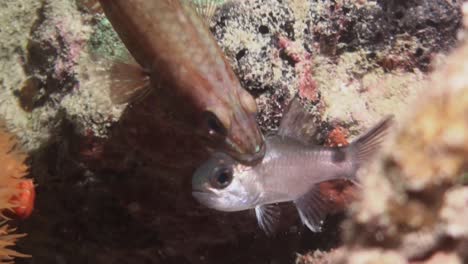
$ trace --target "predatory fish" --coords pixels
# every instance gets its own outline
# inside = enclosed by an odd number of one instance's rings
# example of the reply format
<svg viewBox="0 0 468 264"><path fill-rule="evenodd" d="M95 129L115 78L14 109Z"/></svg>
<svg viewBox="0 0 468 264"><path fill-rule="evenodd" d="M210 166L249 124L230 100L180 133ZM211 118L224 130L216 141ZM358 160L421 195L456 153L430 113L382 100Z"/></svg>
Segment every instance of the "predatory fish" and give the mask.
<svg viewBox="0 0 468 264"><path fill-rule="evenodd" d="M266 153L262 162L252 166L242 165L223 153L216 153L195 171L192 181L192 195L203 205L221 211L238 211L250 209L255 209L256 216L260 227L268 234L273 233L275 223L279 215L279 209L276 203L285 202L293 202L298 210L301 220L310 230L317 232L321 230L321 224L332 206L331 201L320 192L319 183L330 180L343 179L357 183L356 173L358 169L378 151L386 133L392 122L392 116L386 118L346 147L336 148L317 146L305 143L302 133L297 127L311 121L312 117L308 117L297 98L289 105L289 110L282 119L278 134L266 138Z"/></svg>
<svg viewBox="0 0 468 264"><path fill-rule="evenodd" d="M137 64L125 63L116 63L113 68L115 78L112 84L111 99L116 103L129 103L151 92L156 92L159 99L155 104L162 108L171 109L170 116L176 120L193 127L195 134L206 140L208 148L223 151L244 164L252 164L258 162L265 154L264 139L255 121L256 103L252 96L241 87L240 83L202 18L194 10L189 0L99 0L104 12Z"/></svg>

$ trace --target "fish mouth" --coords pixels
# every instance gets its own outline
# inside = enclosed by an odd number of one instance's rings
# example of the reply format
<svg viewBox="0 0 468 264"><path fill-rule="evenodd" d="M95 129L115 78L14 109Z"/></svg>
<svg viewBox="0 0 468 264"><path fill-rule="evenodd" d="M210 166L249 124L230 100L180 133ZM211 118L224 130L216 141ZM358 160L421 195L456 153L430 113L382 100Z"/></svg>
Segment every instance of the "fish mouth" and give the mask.
<svg viewBox="0 0 468 264"><path fill-rule="evenodd" d="M212 190L200 187L201 188L197 187L192 187L192 194L214 194L214 192Z"/></svg>
<svg viewBox="0 0 468 264"><path fill-rule="evenodd" d="M215 203L216 205L215 194L212 192L208 192L205 190L203 191L195 190L193 191L192 192L192 196L201 204L209 208L216 208Z"/></svg>
<svg viewBox="0 0 468 264"><path fill-rule="evenodd" d="M194 197L197 196L213 196L217 194L212 190L203 186L192 186L192 194Z"/></svg>
<svg viewBox="0 0 468 264"><path fill-rule="evenodd" d="M259 145L256 145L256 146L253 152L249 152L249 153L239 151L239 147L233 147L230 141L227 140L227 145L230 146L229 151L228 149L228 154L237 161L245 165L254 165L260 162L263 158L266 152L266 147L264 141Z"/></svg>
<svg viewBox="0 0 468 264"><path fill-rule="evenodd" d="M194 198L205 196L209 195L205 192L201 191L192 191L192 196L196 197Z"/></svg>

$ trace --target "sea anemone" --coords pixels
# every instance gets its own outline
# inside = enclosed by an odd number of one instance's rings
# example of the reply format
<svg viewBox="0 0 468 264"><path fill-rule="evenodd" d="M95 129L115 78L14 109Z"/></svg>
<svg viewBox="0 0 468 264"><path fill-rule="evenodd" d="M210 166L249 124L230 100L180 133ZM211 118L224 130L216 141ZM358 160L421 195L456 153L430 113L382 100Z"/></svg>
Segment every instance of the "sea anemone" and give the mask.
<svg viewBox="0 0 468 264"><path fill-rule="evenodd" d="M17 252L9 247L14 246L18 239L25 236L27 234L15 234L15 228L11 228L7 223L10 219L7 215L13 213L20 218L25 218L29 216L32 211L34 199L34 190L31 179L22 178L27 174L28 168L25 164L26 155L19 150L17 146L16 141L12 135L8 133L4 127L0 125L0 163L2 167L2 171L0 174L0 263L13 263L14 257L30 257L28 255Z"/></svg>

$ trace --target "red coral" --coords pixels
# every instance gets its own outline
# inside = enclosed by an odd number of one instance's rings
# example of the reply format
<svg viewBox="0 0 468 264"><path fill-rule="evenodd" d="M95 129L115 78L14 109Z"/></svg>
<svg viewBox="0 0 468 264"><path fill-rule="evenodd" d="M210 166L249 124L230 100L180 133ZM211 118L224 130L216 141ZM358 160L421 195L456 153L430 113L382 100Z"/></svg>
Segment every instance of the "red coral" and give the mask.
<svg viewBox="0 0 468 264"><path fill-rule="evenodd" d="M309 100L313 102L317 102L319 99L317 85L315 81L312 77L312 66L310 60L304 60L306 61L302 61L296 65L296 69L301 69L300 71L299 86L299 95L304 98L306 98Z"/></svg>
<svg viewBox="0 0 468 264"><path fill-rule="evenodd" d="M349 204L357 198L357 191L356 187L352 182L344 180L334 180L325 182L319 184L321 194L332 202L333 207L331 211L333 212L337 212L345 210Z"/></svg>
<svg viewBox="0 0 468 264"><path fill-rule="evenodd" d="M279 46L280 49L284 49L284 51L295 63L295 69L296 73L299 77L298 85L299 95L303 98L305 98L315 103L319 100L318 88L316 83L313 77L311 54L305 50L302 46L298 47L294 42L284 36L280 36L278 40Z"/></svg>
<svg viewBox="0 0 468 264"><path fill-rule="evenodd" d="M346 209L347 205L356 198L356 187L351 182L344 180L335 180L333 181L324 182L320 184L320 190L324 197L328 197L333 203L333 211L341 211ZM325 145L329 147L335 147L346 146L350 143L347 140L347 130L340 126L336 126L328 135L326 140Z"/></svg>
<svg viewBox="0 0 468 264"><path fill-rule="evenodd" d="M12 208L18 218L23 219L28 218L31 214L34 208L35 194L35 190L34 185L32 180L28 179L25 179L17 184L17 188L20 191L10 199L10 203L11 203L17 206Z"/></svg>
<svg viewBox="0 0 468 264"><path fill-rule="evenodd" d="M329 133L325 143L326 146L333 147L337 147L346 146L350 143L347 140L347 132L343 127L339 126L337 126Z"/></svg>

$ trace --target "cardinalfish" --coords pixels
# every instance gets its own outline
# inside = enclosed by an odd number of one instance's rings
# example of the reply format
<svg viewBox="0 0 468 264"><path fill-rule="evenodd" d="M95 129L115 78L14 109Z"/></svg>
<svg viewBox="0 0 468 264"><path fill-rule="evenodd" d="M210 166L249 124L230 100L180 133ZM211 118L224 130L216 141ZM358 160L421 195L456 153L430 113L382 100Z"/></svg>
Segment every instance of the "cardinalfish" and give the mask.
<svg viewBox="0 0 468 264"><path fill-rule="evenodd" d="M100 0L102 9L136 62L115 63L112 69L115 77L111 89L111 99L116 103L130 103L154 91L158 96L158 107L172 109L170 117L194 128L194 133L204 139L209 150L217 150L228 154L236 160L245 164L257 163L264 156L265 150L264 139L255 120L257 109L256 102L250 94L244 90L208 28L204 19L195 10L190 2L182 0Z"/></svg>
<svg viewBox="0 0 468 264"><path fill-rule="evenodd" d="M237 211L254 209L259 226L268 234L273 234L279 215L279 209L277 203L286 202L293 202L299 214L301 220L310 230L317 232L321 230L321 226L327 214L332 212L333 201L319 190L319 184L326 181L337 180L348 180L354 183L358 183L356 174L359 168L375 155L379 149L392 122L392 117L388 116L356 140L346 147L329 147L307 144L304 133L299 128L312 120L311 115L304 112L297 96L289 106L289 110L282 119L278 133L265 139L266 145L266 153L264 158L260 163L251 166L240 164L224 153L214 153L210 159L196 170L192 180L193 195L202 205L221 211Z"/></svg>

